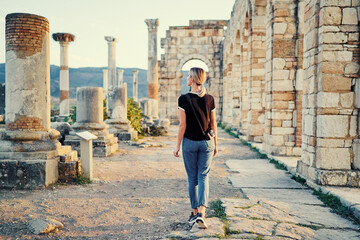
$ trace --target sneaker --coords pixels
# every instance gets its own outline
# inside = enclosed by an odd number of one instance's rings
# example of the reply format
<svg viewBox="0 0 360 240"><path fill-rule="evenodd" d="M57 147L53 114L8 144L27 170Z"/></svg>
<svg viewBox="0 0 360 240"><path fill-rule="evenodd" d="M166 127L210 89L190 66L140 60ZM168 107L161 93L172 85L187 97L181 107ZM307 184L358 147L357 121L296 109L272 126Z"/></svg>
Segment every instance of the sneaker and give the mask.
<svg viewBox="0 0 360 240"><path fill-rule="evenodd" d="M196 219L196 223L197 223L199 228L202 229L207 229L208 227L206 223L205 218L202 213L198 213Z"/></svg>
<svg viewBox="0 0 360 240"><path fill-rule="evenodd" d="M196 214L195 216L193 212L191 212L191 214L187 222L190 224L194 224L196 220L197 216Z"/></svg>

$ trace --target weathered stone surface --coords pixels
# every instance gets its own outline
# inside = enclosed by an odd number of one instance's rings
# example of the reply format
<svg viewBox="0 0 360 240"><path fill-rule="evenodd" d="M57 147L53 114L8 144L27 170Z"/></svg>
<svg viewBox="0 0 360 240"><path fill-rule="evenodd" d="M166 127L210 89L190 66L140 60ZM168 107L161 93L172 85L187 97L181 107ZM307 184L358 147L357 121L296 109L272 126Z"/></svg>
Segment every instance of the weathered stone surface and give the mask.
<svg viewBox="0 0 360 240"><path fill-rule="evenodd" d="M311 239L315 235L315 231L309 228L305 227L298 226L293 224L284 223L280 223L276 228L276 236L292 238L293 239L300 239L298 240L305 239Z"/></svg>
<svg viewBox="0 0 360 240"><path fill-rule="evenodd" d="M229 225L230 230L242 233L255 233L268 236L271 236L274 226L278 223L271 221L267 221L255 220L237 217L228 217Z"/></svg>
<svg viewBox="0 0 360 240"><path fill-rule="evenodd" d="M207 218L206 221L208 225L208 229L199 229L197 224L194 224L192 228L188 231L174 231L170 233L167 237L171 238L190 239L195 239L202 238L208 239L216 235L219 236L225 236L224 227L224 225L219 218Z"/></svg>
<svg viewBox="0 0 360 240"><path fill-rule="evenodd" d="M35 220L30 220L28 223L29 230L33 233L36 234L46 234L54 231L58 229L62 229L64 226L62 223L56 220L52 219L33 219Z"/></svg>

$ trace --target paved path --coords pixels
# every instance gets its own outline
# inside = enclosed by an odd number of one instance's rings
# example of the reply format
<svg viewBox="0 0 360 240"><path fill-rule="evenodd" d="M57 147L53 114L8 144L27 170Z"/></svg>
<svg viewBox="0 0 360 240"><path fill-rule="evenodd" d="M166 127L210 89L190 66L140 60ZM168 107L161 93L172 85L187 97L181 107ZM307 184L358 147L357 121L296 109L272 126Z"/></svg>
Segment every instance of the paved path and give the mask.
<svg viewBox="0 0 360 240"><path fill-rule="evenodd" d="M219 155L213 160L210 182L210 201L221 200L226 214L222 219L215 217L208 218L210 229L200 231L195 224L191 229L186 223L189 213L186 176L182 159L173 157L172 153L176 139L176 127L172 127L169 136L163 137L145 138L148 148L120 144L119 151L111 157L95 159L95 176L100 180L90 185L58 185L45 189L32 191L0 189L0 239L173 239L216 239L220 238L239 239L360 239L359 227L333 213L312 195L313 191L290 179L290 175L276 168L266 160L258 159L258 155L242 144L239 139L233 138L221 129L219 133ZM49 235L35 235L28 230L27 223L31 220L41 218L53 218L63 223L65 228ZM214 211L208 211L209 215L214 215Z"/></svg>
<svg viewBox="0 0 360 240"><path fill-rule="evenodd" d="M209 218L210 226L209 230L198 230L196 225L188 232L184 232L175 231L168 236L172 237L180 237L186 239L196 238L211 239L225 237L232 239L325 239L333 240L347 239L360 239L359 225L356 225L350 221L341 217L334 213L312 194L314 191L291 179L291 175L285 171L277 169L266 159L259 159L258 156L249 159L249 155L240 153L239 155L231 157L225 160L225 163L228 168L228 178L232 185L235 189L239 188L245 194L245 199L221 198L226 215L221 222L219 219ZM225 148L231 147L234 143L227 141L220 141L220 145Z"/></svg>

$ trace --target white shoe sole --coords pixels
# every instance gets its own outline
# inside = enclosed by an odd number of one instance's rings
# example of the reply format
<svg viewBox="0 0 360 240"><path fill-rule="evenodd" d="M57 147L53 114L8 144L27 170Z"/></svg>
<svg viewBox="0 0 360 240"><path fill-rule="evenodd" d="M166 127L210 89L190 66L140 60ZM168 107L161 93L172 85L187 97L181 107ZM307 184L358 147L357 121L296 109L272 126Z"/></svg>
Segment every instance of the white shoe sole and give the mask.
<svg viewBox="0 0 360 240"><path fill-rule="evenodd" d="M207 229L208 227L205 221L201 219L197 219L196 222L198 224L198 228L203 229Z"/></svg>

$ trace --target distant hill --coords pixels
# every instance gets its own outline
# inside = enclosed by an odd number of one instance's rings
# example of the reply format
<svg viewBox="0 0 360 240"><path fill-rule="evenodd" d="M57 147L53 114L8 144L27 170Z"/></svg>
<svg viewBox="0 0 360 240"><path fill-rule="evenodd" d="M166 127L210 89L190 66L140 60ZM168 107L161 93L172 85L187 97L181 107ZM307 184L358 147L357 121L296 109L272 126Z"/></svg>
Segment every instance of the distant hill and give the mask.
<svg viewBox="0 0 360 240"><path fill-rule="evenodd" d="M76 88L85 86L102 87L103 85L103 74L102 70L106 67L87 67L83 68L69 68L69 84L70 98L76 98ZM124 80L127 84L128 92L128 98L133 96L132 91L133 83L132 85L133 74L132 70L139 70L138 77L138 95L139 99L143 98L147 96L147 70L136 68L117 68L124 70ZM51 93L51 97L55 98L59 98L59 73L60 69L59 66L51 65L50 67ZM183 94L189 91L189 87L186 86L188 71L183 71L183 77L181 80L181 93ZM0 83L5 83L5 63L0 63Z"/></svg>
<svg viewBox="0 0 360 240"><path fill-rule="evenodd" d="M79 87L89 86L98 87L103 87L103 74L102 70L106 67L87 67L85 68L69 68L69 86L70 98L76 98L76 88ZM132 88L133 70L139 70L138 77L138 97L143 98L147 96L147 70L136 68L117 68L124 70L124 80L127 84L128 92L128 97L132 97ZM59 74L60 70L59 66L51 65L50 68L51 92L51 96L57 98L59 97ZM0 83L5 83L5 65L3 62L0 66Z"/></svg>

